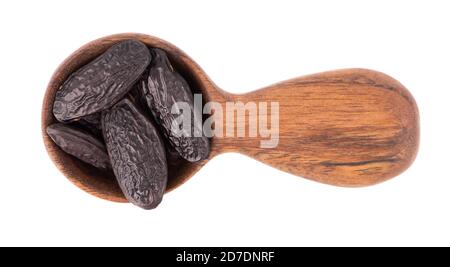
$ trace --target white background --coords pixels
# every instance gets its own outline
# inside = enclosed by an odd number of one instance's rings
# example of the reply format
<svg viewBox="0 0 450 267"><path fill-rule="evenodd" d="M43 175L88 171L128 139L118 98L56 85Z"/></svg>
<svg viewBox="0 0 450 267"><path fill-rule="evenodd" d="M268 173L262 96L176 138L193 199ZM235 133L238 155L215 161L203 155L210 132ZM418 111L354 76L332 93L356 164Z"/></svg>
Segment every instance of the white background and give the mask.
<svg viewBox="0 0 450 267"><path fill-rule="evenodd" d="M450 53L450 7L447 1L283 1L140 1L0 1L0 83L1 87L0 190L0 245L76 245L225 246L395 245L450 245L450 177L449 173ZM52 73L62 60L81 45L102 36L121 32L140 32L157 36L175 44L196 60L218 85L231 92L246 92L289 78L322 71L350 67L369 68L382 71L401 81L413 94L418 104L421 117L421 146L415 163L405 172L394 179L376 186L358 189L339 188L316 183L284 173L239 154L222 154L209 163L188 182L167 196L156 210L146 211L124 204L116 204L94 198L75 187L59 172L47 156L40 133L40 111L45 88Z"/></svg>

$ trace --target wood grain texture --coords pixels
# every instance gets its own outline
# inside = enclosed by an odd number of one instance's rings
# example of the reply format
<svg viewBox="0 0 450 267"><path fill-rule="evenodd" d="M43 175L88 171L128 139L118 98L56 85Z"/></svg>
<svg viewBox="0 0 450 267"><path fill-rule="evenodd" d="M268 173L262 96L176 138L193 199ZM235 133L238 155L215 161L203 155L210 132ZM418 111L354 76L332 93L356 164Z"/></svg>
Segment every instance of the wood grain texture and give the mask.
<svg viewBox="0 0 450 267"><path fill-rule="evenodd" d="M65 153L56 146L45 132L45 128L56 120L51 112L56 91L69 75L96 57L117 42L129 39L137 39L150 46L160 48L166 51L172 64L196 91L203 93L204 101L215 101L223 105L228 101L256 102L262 101L279 103L279 143L277 147L269 149L260 147L261 137L214 137L211 141L211 153L208 160L197 163L186 163L169 170L169 180L166 191L171 191L185 182L207 162L216 155L226 152L239 152L284 171L319 182L341 186L364 186L374 184L395 176L410 166L416 155L419 143L419 120L418 109L412 96L399 82L384 74L370 70L358 69L340 70L300 77L273 85L247 94L235 95L226 92L213 83L201 68L181 50L166 41L147 35L130 33L109 36L93 41L82 47L70 56L58 67L50 81L44 99L42 114L42 133L48 153L60 171L76 185L87 192L104 199L119 202L127 202L116 181L110 174L102 173ZM248 128L248 114L245 114L246 128Z"/></svg>
<svg viewBox="0 0 450 267"><path fill-rule="evenodd" d="M413 98L401 84L382 73L361 69L350 69L323 73L302 77L279 83L257 91L238 96L232 95L226 97L244 102L253 101L279 101L279 122L280 134L278 147L271 149L259 148L259 138L243 138L239 141L227 138L217 140L217 146L222 150L240 152L287 172L324 183L342 186L364 186L374 184L395 176L407 168L415 158L419 141L419 130L418 111Z"/></svg>

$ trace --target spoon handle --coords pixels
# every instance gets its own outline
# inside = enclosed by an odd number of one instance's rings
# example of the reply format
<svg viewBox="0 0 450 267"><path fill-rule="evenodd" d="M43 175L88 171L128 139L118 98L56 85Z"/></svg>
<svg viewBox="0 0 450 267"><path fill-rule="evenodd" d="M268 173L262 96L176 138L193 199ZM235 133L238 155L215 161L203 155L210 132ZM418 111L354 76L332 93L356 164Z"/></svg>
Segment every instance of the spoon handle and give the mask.
<svg viewBox="0 0 450 267"><path fill-rule="evenodd" d="M353 187L371 185L395 176L405 170L413 161L417 153L419 141L419 118L417 106L411 94L398 82L389 76L375 71L360 69L346 69L305 76L286 81L242 95L236 95L223 92L219 101L253 103L259 108L256 126L249 112L237 114L233 121L228 118L232 111L226 108L227 103L221 103L224 108L223 124L223 137L214 136L213 143L214 150L218 152L239 152L284 171L306 178L328 184ZM278 128L276 121L276 104L272 103L278 103ZM250 136L251 129L257 130L256 136ZM266 129L273 129L264 131L264 116L267 120ZM227 136L227 127L230 134L233 130L234 136ZM245 124L245 136L242 136L242 129ZM252 103L245 108L255 107Z"/></svg>

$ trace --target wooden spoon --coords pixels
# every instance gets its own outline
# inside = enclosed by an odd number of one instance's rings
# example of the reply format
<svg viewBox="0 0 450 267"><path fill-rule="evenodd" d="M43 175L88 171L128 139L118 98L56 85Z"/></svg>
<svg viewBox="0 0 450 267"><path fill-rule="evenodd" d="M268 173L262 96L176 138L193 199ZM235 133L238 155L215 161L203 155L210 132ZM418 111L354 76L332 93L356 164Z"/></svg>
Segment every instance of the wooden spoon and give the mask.
<svg viewBox="0 0 450 267"><path fill-rule="evenodd" d="M225 107L227 101L256 102L279 103L279 144L273 148L261 148L261 141L268 138L259 137L212 137L211 142L211 153L209 159L196 163L185 163L169 170L168 191L175 189L186 181L209 160L220 153L229 152L240 152L281 170L309 179L333 185L355 187L375 184L397 175L409 167L415 158L419 143L419 118L417 106L412 96L405 87L391 77L375 71L360 69L349 69L333 71L295 78L250 93L238 95L227 93L214 84L197 64L177 47L163 40L147 35L130 33L109 36L90 42L76 51L63 62L55 72L49 83L44 100L42 112L42 132L45 145L50 156L60 171L76 185L89 193L104 199L120 202L127 202L114 178L109 174L103 173L65 153L54 144L46 133L45 128L56 121L51 112L56 91L70 74L102 53L113 44L126 39L137 39L151 46L165 50L174 66L198 92L202 92L204 101L215 101ZM248 115L244 115L246 129L249 127ZM224 128L227 127L227 120L223 119ZM237 131L237 125L230 125Z"/></svg>

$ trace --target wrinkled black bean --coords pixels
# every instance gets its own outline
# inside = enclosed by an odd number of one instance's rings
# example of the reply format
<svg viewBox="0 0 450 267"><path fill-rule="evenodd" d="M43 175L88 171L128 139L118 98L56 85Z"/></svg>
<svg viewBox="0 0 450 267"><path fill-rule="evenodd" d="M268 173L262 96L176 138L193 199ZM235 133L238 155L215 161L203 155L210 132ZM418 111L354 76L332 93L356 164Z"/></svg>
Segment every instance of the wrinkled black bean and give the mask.
<svg viewBox="0 0 450 267"><path fill-rule="evenodd" d="M148 108L151 112L157 123L162 127L164 135L183 158L191 162L195 162L207 158L209 154L210 146L208 138L203 135L201 114L199 114L198 119L194 121L194 101L193 94L188 84L181 75L174 70L165 52L160 49L152 49L152 61L147 71L143 74L143 78L137 85L137 89L141 97L141 101L145 102ZM173 123L180 114L172 114L171 110L174 105L180 102L188 103L190 109L191 125L191 129L183 129L190 132L174 133L171 128ZM196 137L194 133L196 129L201 133L201 137Z"/></svg>
<svg viewBox="0 0 450 267"><path fill-rule="evenodd" d="M50 125L46 128L46 132L57 145L64 151L69 154L74 156L79 159L98 168L106 170L111 168L110 160L104 144L99 140L90 134L82 130L70 125L59 123Z"/></svg>
<svg viewBox="0 0 450 267"><path fill-rule="evenodd" d="M167 165L164 144L156 129L145 115L139 111L133 103L128 99L123 99L109 110L105 110L102 114L102 125L103 133L108 151L116 178L126 198L132 203L144 209L150 209L154 208L161 202L167 183Z"/></svg>
<svg viewBox="0 0 450 267"><path fill-rule="evenodd" d="M97 58L80 69L71 75L57 91L53 108L53 112L56 119L62 122L72 121L77 119L103 110L110 107L120 100L131 88L133 84L137 81L148 65L151 60L151 55L147 47L142 42L134 40L126 40L114 45Z"/></svg>

